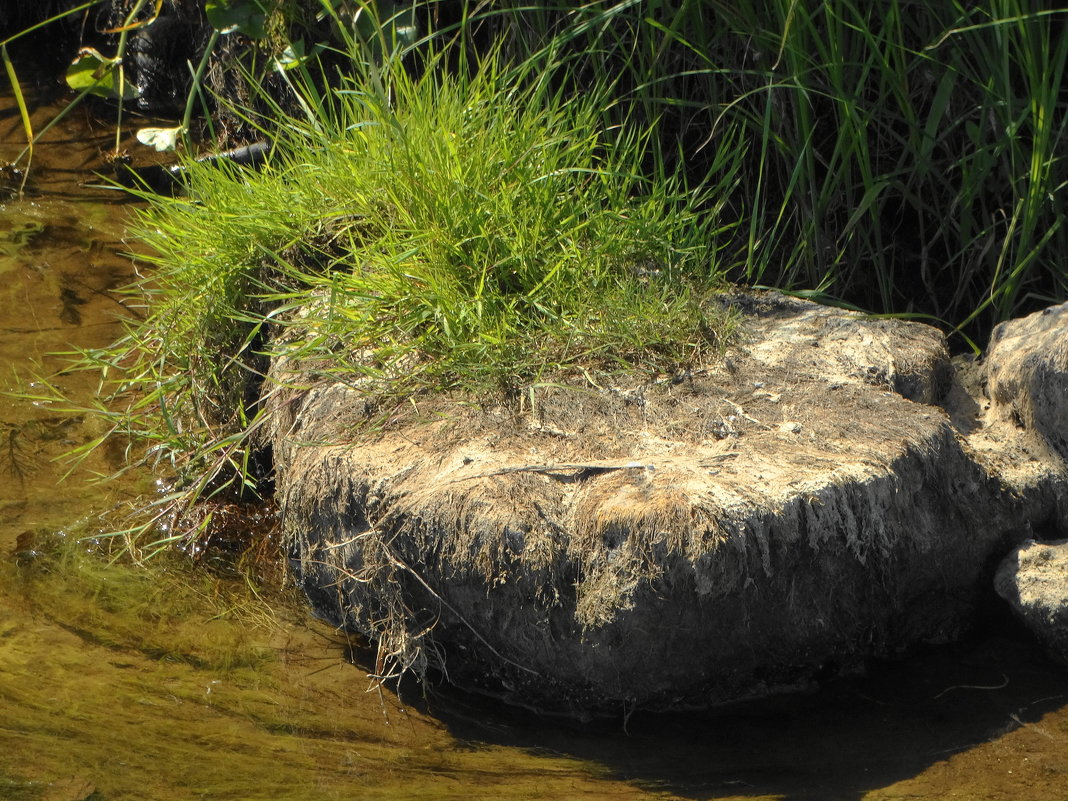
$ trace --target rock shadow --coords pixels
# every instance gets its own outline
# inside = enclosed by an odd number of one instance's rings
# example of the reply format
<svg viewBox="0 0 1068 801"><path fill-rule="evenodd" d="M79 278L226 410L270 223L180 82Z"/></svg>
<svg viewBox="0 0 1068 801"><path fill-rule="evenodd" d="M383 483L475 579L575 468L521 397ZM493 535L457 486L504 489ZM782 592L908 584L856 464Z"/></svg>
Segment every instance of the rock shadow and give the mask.
<svg viewBox="0 0 1068 801"><path fill-rule="evenodd" d="M1039 721L1046 713L1068 706L1068 676L1049 661L1012 623L999 620L992 630L963 644L929 649L903 661L873 663L864 676L835 679L813 691L778 697L704 713L620 716L618 721L585 725L505 710L497 704L448 690L431 695L425 710L446 724L457 738L570 756L605 767L613 777L653 791L694 799L773 797L787 801L858 801L870 792L918 776L933 765ZM1068 743L1068 733L1058 730L1051 733L1050 751L1062 751ZM940 789L932 786L930 797L937 797ZM989 766L1004 773L1003 766Z"/></svg>

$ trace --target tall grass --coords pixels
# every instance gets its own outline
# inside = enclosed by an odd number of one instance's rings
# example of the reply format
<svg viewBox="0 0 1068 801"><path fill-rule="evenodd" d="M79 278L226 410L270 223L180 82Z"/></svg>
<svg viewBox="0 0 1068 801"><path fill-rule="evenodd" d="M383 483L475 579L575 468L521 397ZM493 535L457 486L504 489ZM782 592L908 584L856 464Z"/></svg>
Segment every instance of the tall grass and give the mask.
<svg viewBox="0 0 1068 801"><path fill-rule="evenodd" d="M501 2L463 18L469 40L503 39L525 58L536 52L567 60L576 83L615 75L621 94L616 113L658 123L660 135L694 175L707 176L722 140L741 136L749 145L730 166L740 178L730 202L740 226L732 245L735 281L775 286L851 303L873 312L935 317L946 327L977 335L994 323L1068 295L1068 235L1061 226L1065 215L1068 12L1010 0L979 4L956 2L766 0L726 3L693 0L538 5Z"/></svg>
<svg viewBox="0 0 1068 801"><path fill-rule="evenodd" d="M279 86L287 76L261 68L271 62L264 48L291 41L298 53L331 36L343 51L331 66L344 72L352 39L363 36L365 48L381 56L402 44L412 52L431 48L481 56L495 47L506 64L538 64L569 94L595 87L611 88L601 116L607 125L624 123L650 133L642 173L684 168L692 184L738 179L726 200L739 227L726 254L734 281L775 286L881 313L933 317L945 327L979 335L994 323L1066 296L1065 167L1068 8L1039 7L1019 0L993 0L989 3L816 0L611 0L579 3L458 0L236 0L231 5L261 5L269 14L270 44L255 45L256 81ZM734 160L722 160L722 143L745 143Z"/></svg>

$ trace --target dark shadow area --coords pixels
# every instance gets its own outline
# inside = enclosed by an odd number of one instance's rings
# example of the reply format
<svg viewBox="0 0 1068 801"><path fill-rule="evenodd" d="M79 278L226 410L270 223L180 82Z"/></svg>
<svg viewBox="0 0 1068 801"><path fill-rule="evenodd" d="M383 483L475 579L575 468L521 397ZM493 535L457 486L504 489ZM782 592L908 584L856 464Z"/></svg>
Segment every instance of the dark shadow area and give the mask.
<svg viewBox="0 0 1068 801"><path fill-rule="evenodd" d="M575 757L605 766L612 776L646 788L694 799L775 796L787 801L856 801L870 791L916 776L929 767L1040 719L1044 714L1068 705L1068 674L1053 664L1009 621L998 618L984 632L960 645L930 648L903 661L872 663L866 675L831 680L813 692L779 697L704 713L620 716L617 723L578 724L505 709L499 704L439 687L432 692L424 710L445 723L457 738ZM410 704L417 696L409 690L403 698Z"/></svg>

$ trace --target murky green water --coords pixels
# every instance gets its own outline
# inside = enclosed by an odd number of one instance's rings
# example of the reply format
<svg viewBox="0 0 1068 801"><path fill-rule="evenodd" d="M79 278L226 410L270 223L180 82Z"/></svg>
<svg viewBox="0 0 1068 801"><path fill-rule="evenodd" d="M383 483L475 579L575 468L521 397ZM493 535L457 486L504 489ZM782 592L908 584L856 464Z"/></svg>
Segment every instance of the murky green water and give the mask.
<svg viewBox="0 0 1068 801"><path fill-rule="evenodd" d="M150 483L150 475L92 485L75 478L59 484L55 456L99 434L89 420L50 406L0 397L0 799L175 801L182 799L630 799L1062 799L1068 796L1068 679L1011 632L993 633L965 647L921 655L902 665L876 666L868 678L833 683L819 693L718 715L630 719L627 726L579 727L511 713L476 700L434 690L429 699L365 692L367 667L339 634L309 618L298 600L267 587L257 596L247 585L191 568L177 557L145 569L109 564L73 542L97 529L96 514L113 509ZM35 154L34 191L0 209L0 389L12 389L36 359L56 368L51 352L107 343L120 331L114 319L126 300L114 291L132 278L134 265L123 255L123 220L133 207L111 193L85 186L113 134L82 119L57 129ZM9 112L0 116L0 161L20 151L20 121ZM57 377L69 394L91 400L94 387L83 375ZM104 474L118 466L120 454L104 452L90 466Z"/></svg>

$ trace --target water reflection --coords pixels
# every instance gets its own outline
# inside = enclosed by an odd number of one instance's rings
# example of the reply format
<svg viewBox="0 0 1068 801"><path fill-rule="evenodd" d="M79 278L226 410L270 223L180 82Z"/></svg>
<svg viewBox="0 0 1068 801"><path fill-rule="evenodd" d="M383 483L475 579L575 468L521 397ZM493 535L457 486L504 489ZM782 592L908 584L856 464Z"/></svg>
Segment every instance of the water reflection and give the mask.
<svg viewBox="0 0 1068 801"><path fill-rule="evenodd" d="M0 797L18 799L152 799L509 798L874 799L909 798L1062 799L1068 790L1068 681L1008 627L959 648L933 651L901 664L877 665L867 678L834 682L816 693L713 714L654 718L637 715L588 727L540 719L440 688L368 695L360 645L308 618L297 599L188 565L180 554L145 569L110 564L74 542L98 528L95 515L146 489L148 475L94 485L76 479L59 484L55 458L102 433L90 417L51 405L0 397ZM58 370L52 352L106 344L121 331L115 316L138 311L116 290L133 278L134 264L124 254L138 245L123 240L127 200L90 184L114 133L83 118L57 128L37 151L28 196L7 201L0 216L0 384L7 390L28 377L33 359ZM20 151L21 123L9 113L0 115L0 161ZM96 387L89 375L68 372L54 378L69 395L91 403ZM88 466L103 475L120 466L121 452L104 450ZM42 121L55 110L43 106L35 114Z"/></svg>

